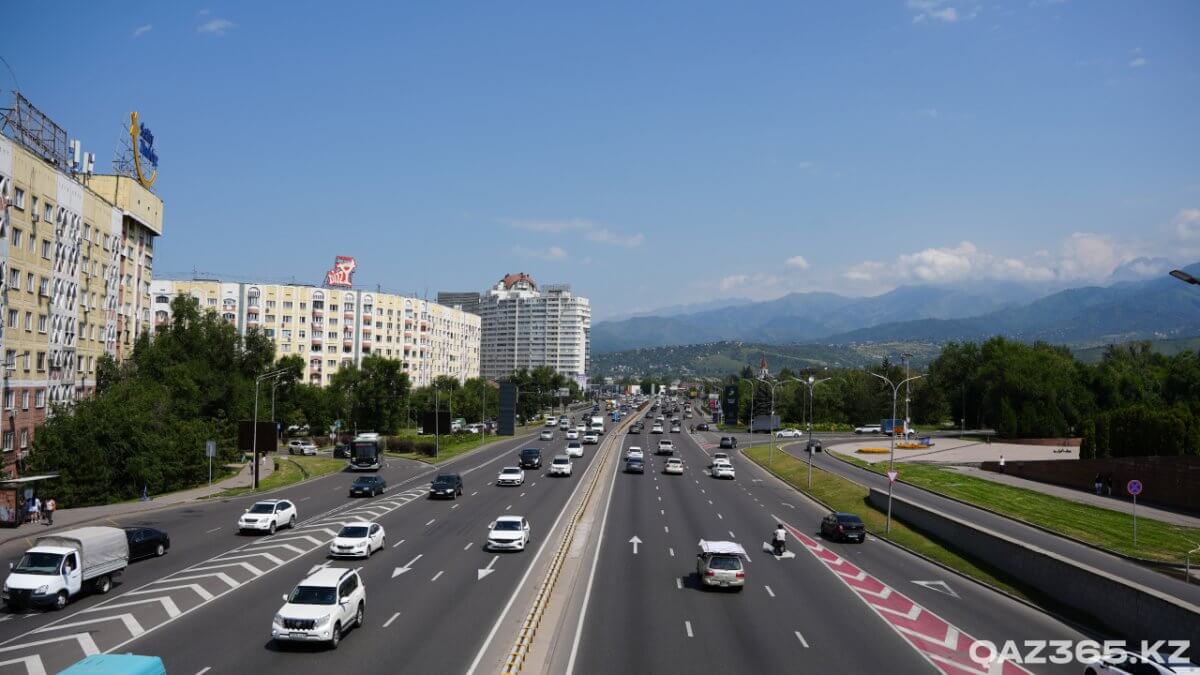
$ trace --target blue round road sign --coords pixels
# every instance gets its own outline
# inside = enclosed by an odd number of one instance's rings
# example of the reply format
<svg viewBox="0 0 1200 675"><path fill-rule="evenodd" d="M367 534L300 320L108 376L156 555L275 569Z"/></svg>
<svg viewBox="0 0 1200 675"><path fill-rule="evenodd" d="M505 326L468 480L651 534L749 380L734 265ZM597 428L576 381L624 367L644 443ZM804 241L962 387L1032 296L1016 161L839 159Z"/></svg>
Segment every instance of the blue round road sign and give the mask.
<svg viewBox="0 0 1200 675"><path fill-rule="evenodd" d="M1142 491L1143 487L1142 483L1138 480L1134 479L1135 480L1130 480L1127 484L1127 491L1130 495L1135 496L1139 495Z"/></svg>

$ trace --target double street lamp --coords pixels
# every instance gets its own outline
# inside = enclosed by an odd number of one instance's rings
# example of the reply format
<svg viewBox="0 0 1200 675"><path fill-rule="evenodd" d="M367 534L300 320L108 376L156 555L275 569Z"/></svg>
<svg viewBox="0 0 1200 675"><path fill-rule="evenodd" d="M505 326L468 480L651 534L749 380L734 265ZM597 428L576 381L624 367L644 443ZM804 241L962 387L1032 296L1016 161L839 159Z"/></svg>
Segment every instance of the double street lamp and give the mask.
<svg viewBox="0 0 1200 675"><path fill-rule="evenodd" d="M277 378L287 373L288 369L279 369L256 377L255 382L255 390L254 409L252 423L252 446L253 468L253 489L257 490L259 486L259 477L260 459L257 444L257 429L258 399L259 387L262 381ZM275 405L272 401L272 409ZM274 411L271 416L274 417Z"/></svg>
<svg viewBox="0 0 1200 675"><path fill-rule="evenodd" d="M835 378L828 377L817 379L810 375L806 380L800 380L796 378L792 378L793 381L799 382L807 386L809 390L808 405L808 440L806 447L808 470L808 487L811 491L812 485L812 464L814 451L813 448L813 424L814 420L813 407L813 391L816 385Z"/></svg>
<svg viewBox="0 0 1200 675"><path fill-rule="evenodd" d="M889 460L889 477L887 518L885 532L890 533L892 502L892 487L894 482L893 475L896 430L895 426L898 391L900 387L923 377L923 374L909 377L898 383L894 383L888 378L882 375L868 371L872 375L882 380L893 388L893 400L891 422L891 444ZM907 420L905 426L907 427Z"/></svg>

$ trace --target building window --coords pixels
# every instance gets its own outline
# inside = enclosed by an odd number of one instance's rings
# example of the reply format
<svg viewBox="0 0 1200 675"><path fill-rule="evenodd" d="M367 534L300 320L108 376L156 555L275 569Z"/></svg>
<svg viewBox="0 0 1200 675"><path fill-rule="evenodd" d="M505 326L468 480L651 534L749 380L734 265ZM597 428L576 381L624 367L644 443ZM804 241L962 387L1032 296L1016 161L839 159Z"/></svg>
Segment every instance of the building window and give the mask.
<svg viewBox="0 0 1200 675"><path fill-rule="evenodd" d="M167 295L159 295L155 297L155 302L161 304L169 304L170 300Z"/></svg>
<svg viewBox="0 0 1200 675"><path fill-rule="evenodd" d="M30 404L30 394L29 390L23 390L21 397L21 404L22 410L29 410Z"/></svg>
<svg viewBox="0 0 1200 675"><path fill-rule="evenodd" d="M13 205L17 208L22 210L25 208L26 194L24 190L20 188L15 188Z"/></svg>
<svg viewBox="0 0 1200 675"><path fill-rule="evenodd" d="M32 332L32 312L26 312L25 315L24 329L27 331Z"/></svg>
<svg viewBox="0 0 1200 675"><path fill-rule="evenodd" d="M47 333L47 315L39 315L38 320L38 331L43 334ZM162 313L165 314L165 312Z"/></svg>
<svg viewBox="0 0 1200 675"><path fill-rule="evenodd" d="M12 233L12 241L14 246L19 248L21 244L22 232L19 228L13 228Z"/></svg>
<svg viewBox="0 0 1200 675"><path fill-rule="evenodd" d="M208 298L207 301L208 306L216 307L217 303L217 299L215 298Z"/></svg>
<svg viewBox="0 0 1200 675"><path fill-rule="evenodd" d="M19 314L17 310L9 310L8 323L9 327L14 328L18 328L19 318Z"/></svg>
<svg viewBox="0 0 1200 675"><path fill-rule="evenodd" d="M13 441L14 435L12 431L3 433L3 452L11 452L13 449Z"/></svg>
<svg viewBox="0 0 1200 675"><path fill-rule="evenodd" d="M26 291L30 293L35 293L35 279L33 273L27 273L26 278ZM19 290L19 283L18 288Z"/></svg>
<svg viewBox="0 0 1200 675"><path fill-rule="evenodd" d="M42 249L41 254L44 259L51 259L51 242L47 240L42 240Z"/></svg>
<svg viewBox="0 0 1200 675"><path fill-rule="evenodd" d="M11 268L9 275L9 286L19 289L21 278L19 269Z"/></svg>
<svg viewBox="0 0 1200 675"><path fill-rule="evenodd" d="M273 300L267 300L265 304L266 309L271 310L275 309L277 303Z"/></svg>
<svg viewBox="0 0 1200 675"><path fill-rule="evenodd" d="M39 351L37 352L36 367L37 371L41 372L45 370L46 354L47 353Z"/></svg>
<svg viewBox="0 0 1200 675"><path fill-rule="evenodd" d="M5 392L4 399L4 408L7 410L12 410L14 407L15 395L15 391L10 389Z"/></svg>
<svg viewBox="0 0 1200 675"><path fill-rule="evenodd" d="M283 309L288 310L293 309L294 303L291 301L283 301L282 306Z"/></svg>
<svg viewBox="0 0 1200 675"><path fill-rule="evenodd" d="M28 448L29 434L28 429L22 429L20 433L20 449L24 450Z"/></svg>
<svg viewBox="0 0 1200 675"><path fill-rule="evenodd" d="M47 201L43 206L43 218L48 222L53 222L53 205Z"/></svg>
<svg viewBox="0 0 1200 675"><path fill-rule="evenodd" d="M46 389L37 389L35 396L35 407L39 408L44 408L46 403Z"/></svg>
<svg viewBox="0 0 1200 675"><path fill-rule="evenodd" d="M274 337L276 331L272 328L267 328L266 330L265 328L265 333L266 337Z"/></svg>

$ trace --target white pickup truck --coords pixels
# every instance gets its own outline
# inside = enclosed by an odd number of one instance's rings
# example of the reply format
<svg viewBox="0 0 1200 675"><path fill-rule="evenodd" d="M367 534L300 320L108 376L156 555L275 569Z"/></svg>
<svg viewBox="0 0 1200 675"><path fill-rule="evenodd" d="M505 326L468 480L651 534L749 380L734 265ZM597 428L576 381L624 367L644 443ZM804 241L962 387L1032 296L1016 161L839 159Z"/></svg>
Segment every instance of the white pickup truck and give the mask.
<svg viewBox="0 0 1200 675"><path fill-rule="evenodd" d="M112 587L112 579L128 566L129 550L125 531L118 528L93 526L79 528L37 538L33 547L26 551L19 562L13 566L3 586L2 599L8 607L16 609L28 606L45 606L62 609L88 585L97 594L106 594Z"/></svg>

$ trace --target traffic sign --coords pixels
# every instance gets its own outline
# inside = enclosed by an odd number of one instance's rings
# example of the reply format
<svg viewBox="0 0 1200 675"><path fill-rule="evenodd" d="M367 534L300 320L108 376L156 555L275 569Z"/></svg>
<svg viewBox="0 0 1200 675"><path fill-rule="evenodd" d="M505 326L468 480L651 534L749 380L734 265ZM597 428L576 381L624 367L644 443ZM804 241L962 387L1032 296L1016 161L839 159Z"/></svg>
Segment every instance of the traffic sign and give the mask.
<svg viewBox="0 0 1200 675"><path fill-rule="evenodd" d="M886 473L890 483L894 483L898 475L898 471L890 471Z"/></svg>
<svg viewBox="0 0 1200 675"><path fill-rule="evenodd" d="M1143 486L1140 480L1132 479L1127 484L1127 492L1132 496L1136 496L1140 494L1143 490Z"/></svg>
<svg viewBox="0 0 1200 675"><path fill-rule="evenodd" d="M213 440L208 440L206 443L206 457L211 458L215 457L216 453L216 442Z"/></svg>

